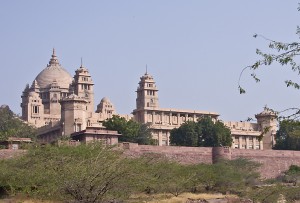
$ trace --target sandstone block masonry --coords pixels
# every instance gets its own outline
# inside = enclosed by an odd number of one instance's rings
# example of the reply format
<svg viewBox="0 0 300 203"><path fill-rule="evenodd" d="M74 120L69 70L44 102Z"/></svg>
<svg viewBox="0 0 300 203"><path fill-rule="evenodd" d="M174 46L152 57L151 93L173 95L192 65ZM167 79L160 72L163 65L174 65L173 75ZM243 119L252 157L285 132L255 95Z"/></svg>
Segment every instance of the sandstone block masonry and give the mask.
<svg viewBox="0 0 300 203"><path fill-rule="evenodd" d="M261 173L262 178L274 178L280 175L290 167L290 165L300 165L300 151L278 150L255 150L235 149L223 147L194 147L172 146L161 146L139 145L135 143L123 143L119 146L124 150L124 154L130 157L138 157L144 155L150 154L154 154L183 164L197 164L199 163L212 164L216 162L220 159L226 159L233 160L239 158L244 158L252 160L262 164L258 171ZM11 158L18 156L25 153L25 150L9 150L5 149L0 151L0 159Z"/></svg>
<svg viewBox="0 0 300 203"><path fill-rule="evenodd" d="M290 167L290 165L300 165L300 151L278 150L255 150L235 149L224 147L192 147L170 146L155 146L139 145L132 143L123 143L122 146L124 150L124 154L132 157L136 157L150 153L154 154L158 154L167 158L171 160L177 161L184 164L195 164L202 163L211 164L221 159L226 159L233 160L239 158L244 158L252 160L262 164L258 171L261 173L262 178L274 178L280 175Z"/></svg>

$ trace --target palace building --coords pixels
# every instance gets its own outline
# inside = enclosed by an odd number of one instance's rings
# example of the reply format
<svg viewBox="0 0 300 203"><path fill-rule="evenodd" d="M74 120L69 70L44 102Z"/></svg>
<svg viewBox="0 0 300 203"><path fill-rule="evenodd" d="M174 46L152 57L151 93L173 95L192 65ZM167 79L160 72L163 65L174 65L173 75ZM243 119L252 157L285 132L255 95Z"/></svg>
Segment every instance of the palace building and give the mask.
<svg viewBox="0 0 300 203"><path fill-rule="evenodd" d="M94 84L91 76L87 68L82 65L76 69L73 77L60 65L54 49L48 65L37 76L33 81L31 86L26 85L21 97L22 119L38 128L38 137L40 141L46 143L55 141L62 137L71 137L82 142L101 140L108 144L116 144L120 135L115 131L106 130L102 125L103 120L110 118L114 115L118 115L113 105L108 98L104 97L94 110ZM162 108L159 105L158 89L153 77L146 72L140 79L137 90L136 107L130 115L119 115L128 119L133 119L140 123L147 123L151 128L153 139L157 140L157 144L161 146L169 144L170 131L174 128L178 128L183 123L187 121L196 121L204 116L208 116L215 120L219 117L219 113L206 111ZM233 142L232 148L247 149L270 149L275 143L276 123L276 114L266 107L264 111L256 115L257 123L228 121L223 123L232 130Z"/></svg>

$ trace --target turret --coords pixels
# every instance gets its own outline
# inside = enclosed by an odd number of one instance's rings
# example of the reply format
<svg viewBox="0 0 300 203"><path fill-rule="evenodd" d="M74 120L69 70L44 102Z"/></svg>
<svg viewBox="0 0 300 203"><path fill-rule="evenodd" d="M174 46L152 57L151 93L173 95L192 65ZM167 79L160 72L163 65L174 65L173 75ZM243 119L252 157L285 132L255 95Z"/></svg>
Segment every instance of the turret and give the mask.
<svg viewBox="0 0 300 203"><path fill-rule="evenodd" d="M75 71L74 81L73 85L74 91L74 93L80 97L85 98L88 103L87 103L86 107L87 107L86 111L90 114L92 114L94 111L94 92L93 88L94 84L92 80L91 76L88 70L81 64L80 68Z"/></svg>
<svg viewBox="0 0 300 203"><path fill-rule="evenodd" d="M263 111L260 113L255 115L257 122L259 126L259 130L262 132L263 138L262 137L263 145L263 149L272 149L275 144L276 143L275 138L277 127L277 117L276 113L272 110L266 107L264 107L264 111Z"/></svg>
<svg viewBox="0 0 300 203"><path fill-rule="evenodd" d="M157 108L159 107L158 98L158 90L157 88L154 80L153 77L146 72L140 79L139 85L136 92L137 92L136 107L137 110L147 108Z"/></svg>
<svg viewBox="0 0 300 203"><path fill-rule="evenodd" d="M103 97L105 98L102 98L100 102L97 106L96 114L97 113L101 113L101 115L102 115L104 119L112 118L113 117L111 116L115 114L115 110L114 106L107 97Z"/></svg>
<svg viewBox="0 0 300 203"><path fill-rule="evenodd" d="M86 107L88 103L88 101L84 98L78 96L74 94L72 94L60 100L61 106L61 121L63 125L63 136L70 136L72 133L80 131L86 129L87 122Z"/></svg>

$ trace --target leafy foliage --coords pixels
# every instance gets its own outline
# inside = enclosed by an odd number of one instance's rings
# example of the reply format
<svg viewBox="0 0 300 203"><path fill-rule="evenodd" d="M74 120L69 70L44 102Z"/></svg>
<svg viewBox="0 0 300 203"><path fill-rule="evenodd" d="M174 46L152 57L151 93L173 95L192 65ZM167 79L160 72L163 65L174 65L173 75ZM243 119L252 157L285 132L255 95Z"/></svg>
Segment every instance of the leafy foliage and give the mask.
<svg viewBox="0 0 300 203"><path fill-rule="evenodd" d="M251 76L256 82L260 82L260 80L256 74L255 71L263 66L269 66L273 64L273 63L277 63L283 66L289 66L291 70L295 72L299 75L300 73L300 66L297 62L297 58L300 54L300 43L298 42L294 42L286 43L273 40L267 38L261 35L255 34L253 37L255 38L260 37L264 39L269 42L268 46L271 52L272 53L266 53L260 50L261 49L256 49L256 54L258 54L261 58L262 59L258 60L253 64L244 68L241 73L239 79L239 85L238 87L241 94L245 93L246 91L240 85L241 76L246 69L248 69L252 70ZM299 83L295 82L291 80L286 80L285 83L288 88L290 86L299 89L300 87ZM297 33L300 37L300 29L298 26L297 29Z"/></svg>
<svg viewBox="0 0 300 203"><path fill-rule="evenodd" d="M67 201L68 200L74 200L80 202L104 202L111 199L128 197L128 190L133 191L137 184L133 181L140 179L136 176L135 169L139 168L138 163L143 163L130 159L124 158L117 152L107 148L103 148L101 144L94 144L90 145L81 145L77 147L71 147L65 146L61 147L49 146L30 150L28 154L17 159L1 161L0 168L0 186L6 189L9 194L14 194L18 192L25 193L32 197Z"/></svg>
<svg viewBox="0 0 300 203"><path fill-rule="evenodd" d="M183 146L202 146L206 147L211 146L231 146L232 142L231 131L220 121L213 122L211 118L205 117L196 122L190 121L184 123L178 128L172 129L170 136L170 143L174 145Z"/></svg>
<svg viewBox="0 0 300 203"><path fill-rule="evenodd" d="M203 164L192 166L193 167L192 171L194 171L194 176L191 181L192 187L194 191L215 191L224 193L228 192L241 195L239 194L245 193L246 188L254 185L258 181L259 175L256 170L260 166L258 163L244 159L238 159L230 161L223 161L216 164L211 165L207 165Z"/></svg>
<svg viewBox="0 0 300 203"><path fill-rule="evenodd" d="M114 200L126 200L133 194L137 194L142 192L153 193L167 193L177 196L184 192L195 192L208 191L239 194L253 185L252 179L258 179L256 171L257 164L246 160L239 160L222 162L214 165L198 164L200 165L181 165L150 154L150 155L140 158L133 159L122 156L121 152L111 148L104 148L99 144L95 143L90 145L81 145L76 147L60 146L49 146L33 148L25 155L16 159L0 160L0 191L6 191L9 195L22 194L34 198L67 202L108 202Z"/></svg>
<svg viewBox="0 0 300 203"><path fill-rule="evenodd" d="M276 134L276 144L274 148L276 149L283 150L300 150L300 121L290 120L284 120L280 122L279 129Z"/></svg>
<svg viewBox="0 0 300 203"><path fill-rule="evenodd" d="M128 120L128 121L124 118L117 115L113 115L113 117L103 122L103 124L106 128L110 130L114 130L119 131L117 132L123 135L119 137L119 141L128 142L135 142L141 144L150 145L148 144L153 144L153 142L150 129L148 125L146 124L141 124L132 120Z"/></svg>
<svg viewBox="0 0 300 203"><path fill-rule="evenodd" d="M34 139L35 139L36 135L36 129L33 127L25 123L19 118L10 110L8 106L4 105L0 107L0 140L5 140L9 137L28 137Z"/></svg>
<svg viewBox="0 0 300 203"><path fill-rule="evenodd" d="M260 58L251 65L247 66L243 68L240 74L238 81L238 89L240 94L245 94L246 90L242 87L241 83L241 79L243 74L245 70L249 70L252 72L251 75L255 82L260 82L259 76L256 75L257 70L262 68L265 66L270 66L276 63L283 67L293 71L298 75L300 74L300 66L299 62L300 48L300 42L295 41L293 42L283 42L269 39L262 35L254 34L253 37L256 38L260 38L264 39L267 43L268 47L268 51L266 52L256 48L256 53ZM298 119L300 114L300 108L289 108L282 111L284 112L288 111L292 112L291 115L285 116L282 117L289 119L295 117L294 119ZM300 89L300 84L299 82L288 79L284 81L287 87L292 87L296 89ZM296 33L300 38L300 27L297 25ZM300 11L300 3L297 10Z"/></svg>

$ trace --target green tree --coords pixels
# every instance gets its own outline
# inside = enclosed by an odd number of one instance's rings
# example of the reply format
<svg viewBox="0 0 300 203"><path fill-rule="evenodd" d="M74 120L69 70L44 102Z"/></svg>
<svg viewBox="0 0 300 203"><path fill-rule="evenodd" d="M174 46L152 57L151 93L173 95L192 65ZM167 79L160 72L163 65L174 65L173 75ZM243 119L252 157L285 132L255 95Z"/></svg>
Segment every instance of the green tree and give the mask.
<svg viewBox="0 0 300 203"><path fill-rule="evenodd" d="M204 117L198 121L198 125L200 125L201 126L202 132L199 138L198 143L199 146L214 146L212 147L221 146L231 146L232 144L231 130L228 128L220 121L213 122L211 118L207 117Z"/></svg>
<svg viewBox="0 0 300 203"><path fill-rule="evenodd" d="M14 159L4 160L0 160L0 191L6 190L8 194L15 195L13 194L21 193L33 198L58 200L66 202L73 200L73 202L107 202L114 199L126 199L132 193L138 189L142 176L140 176L140 168L145 164L139 159L132 159L126 158L117 151L109 148L105 148L98 143L87 145L81 145L76 147L64 146L60 147L54 146L48 146L30 149L26 155Z"/></svg>
<svg viewBox="0 0 300 203"><path fill-rule="evenodd" d="M170 136L170 143L174 145L181 146L200 146L204 147L223 146L231 146L232 142L231 131L220 121L213 122L210 117L204 117L197 122L189 121L184 123L178 128L172 129Z"/></svg>
<svg viewBox="0 0 300 203"><path fill-rule="evenodd" d="M300 121L290 120L282 120L284 121L280 121L279 128L279 129L276 134L276 144L274 148L274 149L285 150L300 150Z"/></svg>
<svg viewBox="0 0 300 203"><path fill-rule="evenodd" d="M201 128L197 123L192 121L190 121L183 123L179 128L175 128L171 130L170 137L170 143L175 145L182 146L199 146L198 143L198 138L201 133Z"/></svg>
<svg viewBox="0 0 300 203"><path fill-rule="evenodd" d="M0 140L5 140L9 137L28 137L34 139L35 139L36 135L36 129L23 121L12 112L8 106L4 105L3 104L0 108Z"/></svg>
<svg viewBox="0 0 300 203"><path fill-rule="evenodd" d="M128 142L135 142L141 144L152 144L153 142L150 129L148 125L146 124L141 124L137 122L132 120L128 120L128 121L123 117L121 117L117 115L113 115L113 117L103 122L103 124L106 128L110 130L114 130L119 131L117 132L123 135L119 137L119 141Z"/></svg>

